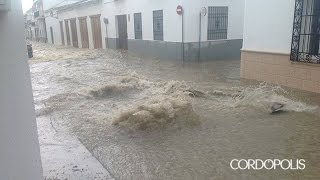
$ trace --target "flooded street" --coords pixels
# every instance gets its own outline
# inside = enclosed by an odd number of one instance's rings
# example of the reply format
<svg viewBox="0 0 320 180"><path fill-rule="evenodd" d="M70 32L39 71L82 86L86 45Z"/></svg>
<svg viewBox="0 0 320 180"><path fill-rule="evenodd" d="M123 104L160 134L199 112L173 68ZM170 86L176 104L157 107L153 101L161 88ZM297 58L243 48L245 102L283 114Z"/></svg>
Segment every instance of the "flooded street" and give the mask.
<svg viewBox="0 0 320 180"><path fill-rule="evenodd" d="M197 63L189 63L139 58L129 54L108 50L83 50L82 55L76 52L81 49L65 49L47 45L43 47L35 45L35 58L29 61L37 116L37 122L43 117L50 117L53 129L69 133L80 141L115 179L264 179L320 179L320 95L281 88L263 83L256 83L240 80L240 60L217 61ZM233 159L306 159L306 169L301 171L283 170L232 170L229 163ZM271 107L274 102L285 104L282 113L271 114ZM66 51L70 52L68 56L62 56Z"/></svg>

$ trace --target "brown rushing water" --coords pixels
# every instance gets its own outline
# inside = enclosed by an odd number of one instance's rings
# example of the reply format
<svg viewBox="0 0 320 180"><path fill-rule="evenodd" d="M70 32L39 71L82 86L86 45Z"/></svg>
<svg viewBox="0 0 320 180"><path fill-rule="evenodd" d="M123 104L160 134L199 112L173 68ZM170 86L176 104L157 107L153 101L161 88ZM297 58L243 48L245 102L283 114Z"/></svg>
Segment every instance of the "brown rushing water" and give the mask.
<svg viewBox="0 0 320 180"><path fill-rule="evenodd" d="M256 179L320 179L320 114L319 110L320 100L319 95L286 89L274 86L240 81L240 61L236 60L207 62L199 64L154 60L141 59L110 51L111 55L80 60L63 60L35 63L30 63L37 116L50 116L56 129L67 130L75 135L93 154L116 179ZM306 159L306 169L302 171L266 170L255 171L251 170L232 170L229 165L230 161L235 158L240 159ZM286 112L271 115L269 110L273 102L285 103ZM189 90L197 90L197 97L190 97ZM121 126L112 124L117 120L122 122Z"/></svg>

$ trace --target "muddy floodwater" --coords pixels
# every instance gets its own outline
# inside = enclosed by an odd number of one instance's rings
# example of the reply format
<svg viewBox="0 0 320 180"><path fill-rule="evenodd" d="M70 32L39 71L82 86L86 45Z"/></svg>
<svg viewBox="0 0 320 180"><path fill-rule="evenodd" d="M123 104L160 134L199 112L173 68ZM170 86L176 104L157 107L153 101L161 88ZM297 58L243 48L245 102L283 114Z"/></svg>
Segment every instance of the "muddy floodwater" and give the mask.
<svg viewBox="0 0 320 180"><path fill-rule="evenodd" d="M141 58L115 51L104 51L91 56L92 51L86 49L87 53L82 53L84 57L56 55L56 59L52 58L53 54L65 53L63 48L47 47L35 47L35 60L30 60L30 65L37 117L45 116L51 118L52 125L57 130L67 131L78 139L110 173L116 179L179 179L183 180L194 179L320 179L320 95L270 85L265 83L257 83L240 80L240 60L230 60L195 63L184 63L167 60ZM303 170L234 170L230 168L230 160L236 159L305 159L307 167ZM285 104L283 112L271 114L270 109L274 102ZM70 52L79 51L71 48ZM37 59L37 52L42 54Z"/></svg>

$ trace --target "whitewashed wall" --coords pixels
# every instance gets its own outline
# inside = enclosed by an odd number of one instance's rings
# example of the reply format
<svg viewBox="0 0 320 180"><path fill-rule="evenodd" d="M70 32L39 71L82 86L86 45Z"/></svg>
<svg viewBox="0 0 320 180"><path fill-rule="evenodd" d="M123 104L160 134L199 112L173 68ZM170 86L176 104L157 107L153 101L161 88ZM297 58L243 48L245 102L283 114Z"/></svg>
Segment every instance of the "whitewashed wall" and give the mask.
<svg viewBox="0 0 320 180"><path fill-rule="evenodd" d="M93 44L92 31L90 18L89 16L94 15L101 14L102 8L101 4L97 3L99 4L93 4L85 5L83 6L65 10L58 13L58 19L52 18L50 17L46 18L47 22L47 31L49 43L51 43L50 27L51 25L54 29L54 36L55 44L61 45L62 43L59 21L63 21L64 35L65 45L67 45L67 40L65 23L64 20L67 19L76 18L77 29L78 43L80 48L82 47L80 30L78 17L80 17L87 16L87 24L89 40L89 48L92 49L94 48ZM68 24L69 26L69 30L71 45L72 47L72 36L71 31L70 20ZM103 18L101 18L101 26L103 26ZM105 48L105 44L103 39L103 48Z"/></svg>
<svg viewBox="0 0 320 180"><path fill-rule="evenodd" d="M106 47L104 39L105 37L114 38L118 38L116 22L116 15L127 15L128 31L128 39L134 39L134 13L142 13L142 26L143 40L153 40L153 10L163 10L164 41L175 42L182 42L182 31L181 29L182 17L176 14L176 7L181 4L184 8L185 13L184 22L184 30L185 42L197 42L199 37L199 15L201 7L216 6L229 6L228 31L228 39L243 39L244 0L217 0L213 1L209 0L163 0L159 1L141 0L138 2L135 0L122 0L118 1L102 0L102 4L88 6L78 7L74 9L70 9L59 13L59 20L52 21L48 17L47 24L47 28L54 27L54 33L55 41L59 44L61 44L59 21L76 17L87 16L97 14L101 14L101 25L103 48ZM207 28L208 16L202 17L202 41L207 41ZM89 44L90 48L93 48L93 44L90 17L87 18L89 38ZM79 48L81 45L81 39L79 31L79 22L77 18ZM108 18L109 24L105 25L103 21L104 18ZM50 32L48 28L48 39L51 43ZM66 32L64 26L65 40L66 42ZM108 35L106 32L106 26L108 29Z"/></svg>
<svg viewBox="0 0 320 180"><path fill-rule="evenodd" d="M53 7L58 4L58 5L63 3L67 0L42 0L43 4L43 7L44 11L45 11Z"/></svg>
<svg viewBox="0 0 320 180"><path fill-rule="evenodd" d="M294 12L295 0L246 0L245 14L244 29L244 38L243 49L246 50L264 51L268 52L285 53L290 53L292 33Z"/></svg>
<svg viewBox="0 0 320 180"><path fill-rule="evenodd" d="M151 11L163 9L164 17L164 41L177 42L181 42L181 29L182 17L176 14L176 8L178 5L182 5L185 11L184 22L185 34L184 34L186 42L197 42L199 38L199 14L202 7L215 6L229 6L228 39L242 39L243 35L244 2L244 0L214 0L216 1L208 0L166 0L158 1L140 0L138 4L136 0L126 0L114 2L108 0L104 0L103 5L103 17L109 18L108 31L108 37L117 38L115 15L130 14L130 20L128 23L128 39L134 39L134 25L133 14L141 12L142 14L142 30L144 40L153 40L153 15ZM202 41L207 41L207 28L208 16L202 17Z"/></svg>
<svg viewBox="0 0 320 180"><path fill-rule="evenodd" d="M141 0L138 1L134 0L126 0L111 2L108 0L103 0L103 7L102 18L109 18L108 31L108 37L113 38L117 38L116 25L116 15L130 14L130 21L128 20L128 39L134 39L134 13L142 13L142 26L143 40L153 40L153 10L163 10L163 14L164 22L163 20L164 32L164 41L181 42L181 24L181 16L176 15L176 9L177 5L181 4L181 0L163 0L159 1ZM106 33L105 25L103 25L103 38L107 37L105 31Z"/></svg>
<svg viewBox="0 0 320 180"><path fill-rule="evenodd" d="M53 29L54 43L54 44L61 45L62 43L61 35L60 31L60 27L59 20L55 18L51 17L47 17L46 19L46 23L47 33L48 43L52 43L51 36L50 27L54 28Z"/></svg>
<svg viewBox="0 0 320 180"><path fill-rule="evenodd" d="M200 11L202 7L206 7L208 11L208 6L228 6L228 28L227 39L243 39L243 31L244 9L244 4L245 0L195 0L183 0L183 4L185 11L185 28L186 28L185 32L186 42L197 42L199 38L199 31ZM201 41L207 41L208 15L202 17L201 36Z"/></svg>

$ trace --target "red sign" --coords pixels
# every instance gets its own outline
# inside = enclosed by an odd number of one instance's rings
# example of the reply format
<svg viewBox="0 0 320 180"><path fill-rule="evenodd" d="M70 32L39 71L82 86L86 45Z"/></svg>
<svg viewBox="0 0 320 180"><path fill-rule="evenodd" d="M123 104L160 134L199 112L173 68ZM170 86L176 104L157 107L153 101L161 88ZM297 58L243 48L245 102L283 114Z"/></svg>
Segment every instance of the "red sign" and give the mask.
<svg viewBox="0 0 320 180"><path fill-rule="evenodd" d="M182 15L183 13L183 7L180 5L178 5L176 11L178 15Z"/></svg>

